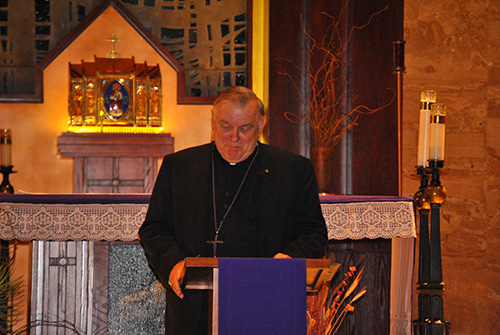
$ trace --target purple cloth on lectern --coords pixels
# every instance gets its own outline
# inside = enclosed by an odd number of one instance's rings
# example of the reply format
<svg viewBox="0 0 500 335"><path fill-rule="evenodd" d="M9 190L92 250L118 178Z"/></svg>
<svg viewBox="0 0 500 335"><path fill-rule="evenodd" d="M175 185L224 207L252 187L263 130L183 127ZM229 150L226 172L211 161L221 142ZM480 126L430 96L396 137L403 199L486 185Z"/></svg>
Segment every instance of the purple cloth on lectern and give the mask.
<svg viewBox="0 0 500 335"><path fill-rule="evenodd" d="M219 334L250 335L268 334L279 335L302 335L307 333L307 322L306 311L307 307L306 294L306 259L273 259L251 258L219 258Z"/></svg>

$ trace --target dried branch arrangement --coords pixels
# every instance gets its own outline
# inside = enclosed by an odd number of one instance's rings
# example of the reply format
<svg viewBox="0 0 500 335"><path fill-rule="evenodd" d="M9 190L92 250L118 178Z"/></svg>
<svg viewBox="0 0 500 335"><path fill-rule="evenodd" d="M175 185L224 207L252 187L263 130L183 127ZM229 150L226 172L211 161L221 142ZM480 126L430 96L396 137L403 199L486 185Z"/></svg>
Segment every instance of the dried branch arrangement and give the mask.
<svg viewBox="0 0 500 335"><path fill-rule="evenodd" d="M394 99L380 107L374 108L356 104L356 96L352 101L348 101L346 66L346 51L355 30L363 29L371 23L372 19L386 10L388 6L371 15L368 21L364 25L352 27L348 33L342 33L341 19L346 15L347 3L337 18L326 13L322 13L331 21L326 30L322 39L318 41L312 37L304 27L304 23L302 22L303 31L308 41L309 61L308 75L310 88L309 101L302 101L307 112L302 115L286 112L285 117L292 122L303 122L309 125L310 129L312 147L334 147L339 143L343 136L351 127L355 126L360 115L374 113L390 105ZM291 60L281 59L291 64L296 71L304 71ZM290 72L280 72L280 74L287 76L291 79ZM292 81L298 94L298 88Z"/></svg>
<svg viewBox="0 0 500 335"><path fill-rule="evenodd" d="M341 283L332 290L330 282L325 282L319 292L317 301L318 305L317 308L319 313L314 316L308 311L308 328L307 335L323 334L328 335L336 334L343 322L347 314L354 311L354 303L360 299L366 292L366 287L358 288L364 273L363 267L356 275L357 270L356 267L350 267Z"/></svg>

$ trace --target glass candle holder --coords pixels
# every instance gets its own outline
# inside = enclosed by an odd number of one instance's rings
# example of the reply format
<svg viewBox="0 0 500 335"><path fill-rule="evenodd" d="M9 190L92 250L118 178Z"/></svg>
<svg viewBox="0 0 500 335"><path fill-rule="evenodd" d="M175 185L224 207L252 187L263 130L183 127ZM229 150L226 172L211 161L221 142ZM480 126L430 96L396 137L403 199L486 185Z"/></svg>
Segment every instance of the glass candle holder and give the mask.
<svg viewBox="0 0 500 335"><path fill-rule="evenodd" d="M431 107L436 101L436 91L432 90L423 90L421 93L420 103L421 102L420 110L419 125L418 145L418 149L417 165L425 167L427 166L427 162L429 158L429 124Z"/></svg>
<svg viewBox="0 0 500 335"><path fill-rule="evenodd" d="M429 131L429 159L434 160L444 160L445 129L446 106L442 103L436 103L431 106L430 120Z"/></svg>

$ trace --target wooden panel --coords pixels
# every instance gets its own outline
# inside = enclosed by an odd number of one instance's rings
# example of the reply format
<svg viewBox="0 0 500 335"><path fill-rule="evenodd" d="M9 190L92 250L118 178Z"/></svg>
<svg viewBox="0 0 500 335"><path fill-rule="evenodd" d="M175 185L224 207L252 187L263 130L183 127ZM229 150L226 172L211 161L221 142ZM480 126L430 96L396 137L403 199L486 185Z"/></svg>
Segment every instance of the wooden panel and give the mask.
<svg viewBox="0 0 500 335"><path fill-rule="evenodd" d="M354 306L355 308L354 312L346 317L344 322L337 335L390 334L390 289L391 257L391 239L385 239L367 240L362 240L330 241L328 247L328 256L335 261L342 264L336 273L338 273L333 282L333 287L342 281L345 273L349 270L349 266L356 266L358 271L363 267L365 271L364 276L360 283L361 287L366 286L367 292Z"/></svg>
<svg viewBox="0 0 500 335"><path fill-rule="evenodd" d="M113 183L115 172L115 158L101 157L89 157L84 159L84 175L83 184L84 188L83 193L113 193Z"/></svg>
<svg viewBox="0 0 500 335"><path fill-rule="evenodd" d="M145 173L146 159L129 158L125 158L121 157L123 158L118 158L118 170L119 182L118 193L145 193L145 181L146 175Z"/></svg>
<svg viewBox="0 0 500 335"><path fill-rule="evenodd" d="M86 171L86 178L87 182L90 180L108 180L112 179L113 175L113 164L114 158L102 158L90 157L85 159Z"/></svg>
<svg viewBox="0 0 500 335"><path fill-rule="evenodd" d="M161 157L174 151L174 140L170 134L139 134L117 133L62 133L58 140L59 151L62 156L73 157Z"/></svg>
<svg viewBox="0 0 500 335"><path fill-rule="evenodd" d="M38 241L33 243L33 266L31 312L31 321L33 325L30 334L75 334L74 329L87 330L89 299L89 287L90 289L88 278L89 262L92 258L92 246L86 241L59 242L55 241Z"/></svg>
<svg viewBox="0 0 500 335"><path fill-rule="evenodd" d="M287 149L299 154L301 146L300 132L302 124L289 122L285 117L284 112L301 114L303 107L301 100L307 91L307 74L296 68L307 68L307 50L304 44L305 39L301 25L301 16L306 14L306 0L269 0L269 7L269 96L269 108L268 137L270 143ZM282 74L287 72L291 77Z"/></svg>
<svg viewBox="0 0 500 335"><path fill-rule="evenodd" d="M147 193L152 193L157 174L157 159L155 158L148 158L150 159L145 159L145 167L144 188L144 192Z"/></svg>
<svg viewBox="0 0 500 335"><path fill-rule="evenodd" d="M119 176L121 180L135 180L144 178L144 174L145 164L144 160L138 160L131 158L118 158L119 163L118 166L119 172Z"/></svg>
<svg viewBox="0 0 500 335"><path fill-rule="evenodd" d="M81 192L84 193L113 193L113 187L111 186L88 186L85 188L85 192Z"/></svg>
<svg viewBox="0 0 500 335"><path fill-rule="evenodd" d="M357 31L353 35L352 46L353 50L350 56L352 63L352 96L358 99L358 103L373 107L379 107L394 99L391 105L376 113L369 115L364 115L358 120L359 125L353 128L352 135L352 176L353 194L368 195L398 195L398 134L397 105L395 97L397 86L397 79L393 71L393 41L403 40L403 0L382 0L368 1L356 0L352 2L353 8L352 19L355 26L368 21L371 15L387 6L386 10L379 15L375 16L368 27Z"/></svg>

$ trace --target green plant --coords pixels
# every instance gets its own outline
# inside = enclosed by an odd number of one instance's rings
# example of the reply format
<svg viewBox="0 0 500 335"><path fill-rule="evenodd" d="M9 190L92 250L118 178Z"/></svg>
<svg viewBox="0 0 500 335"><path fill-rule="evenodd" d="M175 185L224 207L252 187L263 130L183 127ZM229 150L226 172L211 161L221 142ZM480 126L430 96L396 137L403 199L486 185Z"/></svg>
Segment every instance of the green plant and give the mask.
<svg viewBox="0 0 500 335"><path fill-rule="evenodd" d="M13 278L12 273L14 262L14 258L8 258L7 260L3 260L0 265L0 334L18 334L18 332L14 331L12 326L15 321L19 318L20 312L17 302L23 297L22 290L23 286L21 281L23 277L17 277Z"/></svg>
<svg viewBox="0 0 500 335"><path fill-rule="evenodd" d="M13 330L13 323L20 317L20 308L18 302L23 298L22 287L23 289L22 276L13 278L12 273L14 266L17 248L14 229L9 215L7 211L0 208L6 217L14 237L14 240L11 246L13 251L12 257L9 256L10 248L8 242L6 251L7 257L0 259L0 334L21 334ZM2 248L5 247L2 242Z"/></svg>

